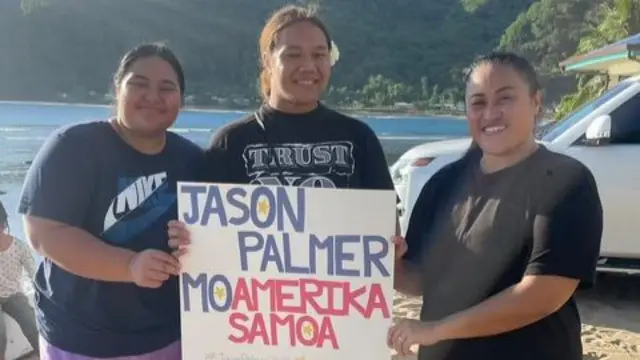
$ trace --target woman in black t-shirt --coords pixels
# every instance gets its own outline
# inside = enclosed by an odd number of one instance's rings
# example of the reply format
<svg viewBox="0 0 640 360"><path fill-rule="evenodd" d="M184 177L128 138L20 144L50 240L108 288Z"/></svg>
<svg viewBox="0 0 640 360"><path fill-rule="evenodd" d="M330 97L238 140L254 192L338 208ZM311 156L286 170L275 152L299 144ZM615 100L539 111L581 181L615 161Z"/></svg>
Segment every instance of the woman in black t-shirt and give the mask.
<svg viewBox="0 0 640 360"><path fill-rule="evenodd" d="M580 319L573 297L578 285L589 286L593 280L601 241L603 216L598 192L592 173L577 160L551 151L536 142L534 136L535 122L541 107L541 94L534 69L525 59L509 53L494 53L480 59L472 68L467 81L466 95L467 117L474 144L465 156L436 173L424 187L414 207L406 235L406 253L396 264L395 289L423 297L420 320L403 320L390 329L387 343L401 354L408 354L412 345L420 345L419 360L438 360L513 359L578 360L582 358Z"/></svg>
<svg viewBox="0 0 640 360"><path fill-rule="evenodd" d="M394 190L394 187L382 147L375 133L364 122L341 114L320 103L320 98L327 86L333 65L337 60L337 51L327 28L314 12L303 7L288 5L275 12L263 28L259 41L261 70L260 87L264 103L255 113L225 126L217 131L207 151L208 164L205 181L242 184L281 185L311 187ZM169 223L170 245L175 248L187 239L180 240L181 234L185 234L185 228L178 220Z"/></svg>

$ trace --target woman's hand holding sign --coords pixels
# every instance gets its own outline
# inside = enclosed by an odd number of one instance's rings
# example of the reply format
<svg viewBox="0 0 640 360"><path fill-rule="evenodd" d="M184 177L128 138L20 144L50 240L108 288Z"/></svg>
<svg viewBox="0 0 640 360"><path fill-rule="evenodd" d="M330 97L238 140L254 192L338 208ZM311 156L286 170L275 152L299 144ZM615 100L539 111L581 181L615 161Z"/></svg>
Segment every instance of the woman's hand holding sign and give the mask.
<svg viewBox="0 0 640 360"><path fill-rule="evenodd" d="M387 345L396 351L399 355L404 356L414 354L410 348L415 345L429 346L434 344L443 340L435 324L412 319L403 319L389 329L387 340ZM395 246L395 261L401 264L402 258L406 253L408 249L407 241L401 236L393 236L392 241ZM411 282L421 281L417 277L411 276L407 278ZM406 267L396 266L396 272L401 271L407 271ZM411 291L418 293L418 291Z"/></svg>
<svg viewBox="0 0 640 360"><path fill-rule="evenodd" d="M394 245L395 249L394 253L395 255L395 259L396 261L402 258L406 252L408 247L406 242L405 239L401 236L396 235L392 237L392 241Z"/></svg>
<svg viewBox="0 0 640 360"><path fill-rule="evenodd" d="M171 220L168 224L169 247L174 250L172 254L177 258L178 258L187 252L187 247L190 243L190 234L184 223L177 220Z"/></svg>
<svg viewBox="0 0 640 360"><path fill-rule="evenodd" d="M173 256L162 251L153 249L149 249L137 253L132 259L129 265L129 269L131 276L133 282L140 287L157 288L161 286L172 275L178 275L180 265L177 259Z"/></svg>
<svg viewBox="0 0 640 360"><path fill-rule="evenodd" d="M445 340L435 323L424 322L419 320L409 319L403 319L389 329L387 341L387 345L396 351L399 355L404 356L415 354L410 348L415 345L429 346Z"/></svg>

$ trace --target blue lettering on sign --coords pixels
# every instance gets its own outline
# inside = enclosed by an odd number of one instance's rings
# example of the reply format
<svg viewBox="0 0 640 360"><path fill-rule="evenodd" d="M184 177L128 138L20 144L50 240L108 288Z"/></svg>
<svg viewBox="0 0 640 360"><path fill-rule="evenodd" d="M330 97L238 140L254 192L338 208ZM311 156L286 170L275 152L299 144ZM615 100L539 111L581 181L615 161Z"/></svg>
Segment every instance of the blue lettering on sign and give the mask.
<svg viewBox="0 0 640 360"><path fill-rule="evenodd" d="M298 274L317 274L318 255L323 251L326 255L326 274L331 275L351 277L372 277L375 268L384 277L390 277L390 272L382 262L389 252L389 243L387 239L374 235L339 235L329 236L323 239L313 234L309 235L309 252L303 264L294 264L292 257L291 235L287 233L280 234L281 239L272 234L264 234L254 231L238 231L238 241L241 267L242 271L249 271L249 264L259 264L259 271L264 273L269 265L273 265L279 273ZM349 267L350 263L362 263L362 270ZM346 245L352 245L353 251L346 250ZM254 254L258 257L249 258Z"/></svg>
<svg viewBox="0 0 640 360"><path fill-rule="evenodd" d="M389 255L389 240L377 235L347 234L321 235L310 233L301 237L300 233L305 233L306 217L306 200L304 188L295 188L292 195L287 188L260 186L250 189L242 187L233 187L226 190L216 185L189 184L180 186L180 191L189 197L190 208L181 214L182 221L188 224L206 226L215 220L221 227L251 224L258 230L241 230L237 232L237 242L241 271L257 271L261 272L274 271L287 274L320 274L333 276L370 278L376 273L383 277L390 277L390 272L383 260ZM214 292L225 290L228 294L231 286L225 278L212 278L206 283L204 278L183 275L183 291L193 288L202 289L203 306L216 310L228 308L230 299L217 301ZM294 258L294 241L303 241L308 247L308 251L298 252ZM284 231L287 224L298 234L292 234ZM264 229L272 229L275 225L274 233L265 233ZM184 304L187 309L191 304Z"/></svg>
<svg viewBox="0 0 640 360"><path fill-rule="evenodd" d="M246 189L235 187L225 192L216 185L181 185L180 192L189 196L191 206L190 211L181 213L181 220L187 224L198 224L202 226L207 226L212 217L216 217L221 227L244 225L248 222L260 229L270 228L275 224L278 231L284 231L287 221L296 232L303 232L305 228L305 216L306 204L305 189L301 188L294 189L295 195L290 197L285 187L272 188L261 186L256 188L248 194ZM233 217L228 214L234 210L241 214Z"/></svg>
<svg viewBox="0 0 640 360"><path fill-rule="evenodd" d="M209 312L209 308L219 312L225 312L231 307L232 301L232 287L230 281L223 275L216 275L208 279L206 274L203 273L194 278L189 273L182 273L182 280L183 306L185 311L191 311L191 303L189 294L191 289L200 289L201 293L202 312ZM217 296L219 290L223 291L224 296Z"/></svg>

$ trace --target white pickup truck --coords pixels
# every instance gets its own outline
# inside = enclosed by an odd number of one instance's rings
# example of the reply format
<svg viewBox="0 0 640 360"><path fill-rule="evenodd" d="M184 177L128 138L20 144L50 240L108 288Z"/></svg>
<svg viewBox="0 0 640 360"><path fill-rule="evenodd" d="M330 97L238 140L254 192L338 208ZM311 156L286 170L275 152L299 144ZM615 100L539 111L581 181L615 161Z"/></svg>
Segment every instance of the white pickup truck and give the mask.
<svg viewBox="0 0 640 360"><path fill-rule="evenodd" d="M539 137L539 141L553 151L564 153L577 159L590 168L597 182L604 210L604 233L598 270L602 272L614 272L640 275L640 220L634 217L640 214L640 75L622 81L610 88L599 97L566 117L545 127ZM466 138L427 143L414 147L401 156L390 168L401 201L400 206L402 229L406 231L408 219L417 196L428 179L445 165L459 158L466 150L471 142L471 138Z"/></svg>

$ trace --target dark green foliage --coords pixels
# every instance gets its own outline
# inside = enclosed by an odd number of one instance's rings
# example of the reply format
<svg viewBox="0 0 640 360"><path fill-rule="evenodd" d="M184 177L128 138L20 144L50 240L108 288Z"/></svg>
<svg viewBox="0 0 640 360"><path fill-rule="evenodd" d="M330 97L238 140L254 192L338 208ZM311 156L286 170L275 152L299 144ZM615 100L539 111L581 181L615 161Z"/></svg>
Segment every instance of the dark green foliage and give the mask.
<svg viewBox="0 0 640 360"><path fill-rule="evenodd" d="M166 40L184 62L188 81L187 90L192 102L203 105L215 105L215 98L224 98L227 103L257 102L256 82L257 72L257 41L260 29L270 13L289 1L269 0L24 0L16 1L0 1L0 95L0 99L41 100L64 100L95 101L109 91L110 78L120 56L130 47L143 41ZM323 17L330 27L341 52L341 59L335 69L332 81L333 90L327 96L339 105L348 106L355 102L377 107L403 101L430 103L433 93L425 94L421 79L428 79L430 92L435 85L452 93L459 93L461 71L476 55L489 51L497 46L504 31L518 15L528 7L533 0L325 0L318 1ZM380 93L371 93L375 87Z"/></svg>
<svg viewBox="0 0 640 360"><path fill-rule="evenodd" d="M449 111L463 100L463 71L477 55L497 48L515 51L524 55L535 64L541 76L547 107L555 107L562 98L559 114L564 114L598 94L605 83L590 76L578 82L574 74L560 74L559 62L577 53L581 53L640 31L640 0L309 0L305 1L259 0L17 0L0 2L0 99L31 100L54 100L103 102L110 87L110 79L119 58L129 47L144 41L166 40L183 60L187 75L187 93L190 105L234 107L254 106L257 102L257 41L260 29L270 13L288 2L318 4L323 17L330 27L341 54L325 99L337 106L381 108L407 102L420 109Z"/></svg>

